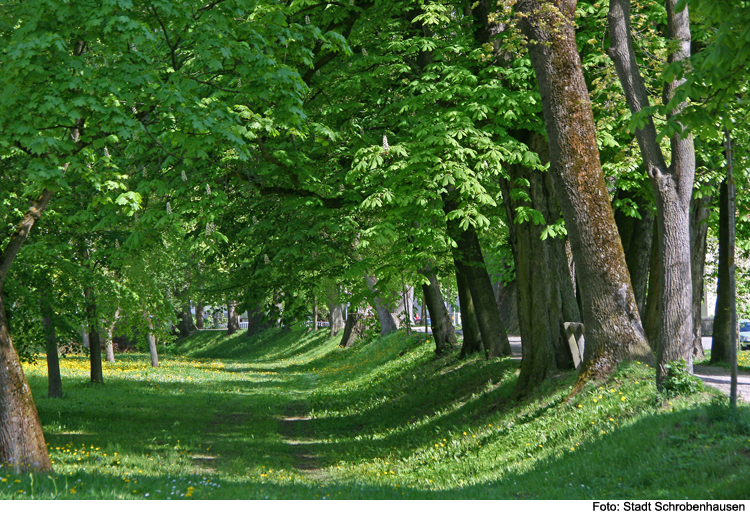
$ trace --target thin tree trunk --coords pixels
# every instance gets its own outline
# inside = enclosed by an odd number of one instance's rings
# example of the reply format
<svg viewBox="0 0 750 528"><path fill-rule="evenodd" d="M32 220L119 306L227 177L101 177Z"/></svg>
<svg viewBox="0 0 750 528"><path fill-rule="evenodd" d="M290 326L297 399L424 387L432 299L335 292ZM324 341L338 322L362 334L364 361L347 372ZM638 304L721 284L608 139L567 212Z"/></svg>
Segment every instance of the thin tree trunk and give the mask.
<svg viewBox="0 0 750 528"><path fill-rule="evenodd" d="M317 299L315 294L313 291L312 296L312 317L313 321L312 322L312 331L315 332L318 330L318 312Z"/></svg>
<svg viewBox="0 0 750 528"><path fill-rule="evenodd" d="M151 319L147 316L147 324L149 331L147 336L149 347L151 361L152 367L157 368L159 364L157 349L156 340L155 336L153 332L154 328Z"/></svg>
<svg viewBox="0 0 750 528"><path fill-rule="evenodd" d="M10 336L4 307L3 287L9 271L21 247L27 238L30 231L46 207L52 195L51 191L45 190L31 206L11 236L5 248L0 254L0 465L16 472L48 472L52 469L37 412L28 383Z"/></svg>
<svg viewBox="0 0 750 528"><path fill-rule="evenodd" d="M115 326L119 317L120 310L118 306L114 315L113 319L112 324L107 327L107 335L105 343L106 357L106 361L111 363L115 363L114 348L113 338L114 330Z"/></svg>
<svg viewBox="0 0 750 528"><path fill-rule="evenodd" d="M464 358L484 350L480 331L470 290L466 278L461 271L457 267L456 272L456 277L461 315L463 335L463 341L461 349L460 357Z"/></svg>
<svg viewBox="0 0 750 528"><path fill-rule="evenodd" d="M423 293L426 305L429 311L432 333L435 343L437 355L441 355L457 345L455 330L445 306L436 273L431 265L428 265L420 271L429 280L429 284L423 284Z"/></svg>
<svg viewBox="0 0 750 528"><path fill-rule="evenodd" d="M550 154L550 170L567 228L576 265L578 284L586 287L580 290L586 334L586 354L573 392L579 392L587 380L608 377L621 360L634 359L652 360L652 355L643 331L599 158L593 114L573 31L576 1L562 0L539 1L521 0L516 5L522 30L530 41L529 50L541 95Z"/></svg>
<svg viewBox="0 0 750 528"><path fill-rule="evenodd" d="M236 312L236 302L233 301L228 303L228 322L227 335L231 335L238 331L240 327L239 324L239 318Z"/></svg>
<svg viewBox="0 0 750 528"><path fill-rule="evenodd" d="M666 363L684 358L691 372L694 346L692 277L691 268L690 208L695 169L695 156L692 136L681 137L676 133L670 138L671 150L671 164L667 165L659 143L654 122L649 116L644 127L636 130L636 137L652 184L657 206L656 224L661 248L661 305L658 335L656 342L657 364L657 384L660 388L667 373ZM635 114L650 105L647 90L635 57L630 26L630 0L610 0L609 23L611 46L608 52L614 63L631 112ZM678 0L666 0L668 38L676 43L668 58L669 64L690 58L691 33L687 6L679 13L674 10ZM678 86L683 83L685 79L676 79L664 85L663 104L668 104ZM671 117L678 115L682 107L671 110Z"/></svg>
<svg viewBox="0 0 750 528"><path fill-rule="evenodd" d="M691 250L692 260L691 264L693 296L692 300L693 326L694 334L693 343L693 355L694 361L702 361L706 358L702 342L702 305L704 294L704 282L705 262L707 247L708 218L710 211L710 205L713 199L710 194L699 198L693 197L691 208Z"/></svg>
<svg viewBox="0 0 750 528"><path fill-rule="evenodd" d="M56 332L54 320L54 313L49 297L51 293L50 283L48 283L40 290L41 296L41 304L42 320L45 338L47 367L48 375L48 397L53 398L61 398L63 394L61 377L59 365L58 347L56 337Z"/></svg>
<svg viewBox="0 0 750 528"><path fill-rule="evenodd" d="M448 233L457 245L453 250L454 263L466 279L472 298L484 348L486 358L510 356L511 352L509 340L496 303L491 281L487 272L478 238L475 229L471 226L462 230L457 219L447 220ZM444 201L444 211L446 215L458 208L457 191L452 191Z"/></svg>

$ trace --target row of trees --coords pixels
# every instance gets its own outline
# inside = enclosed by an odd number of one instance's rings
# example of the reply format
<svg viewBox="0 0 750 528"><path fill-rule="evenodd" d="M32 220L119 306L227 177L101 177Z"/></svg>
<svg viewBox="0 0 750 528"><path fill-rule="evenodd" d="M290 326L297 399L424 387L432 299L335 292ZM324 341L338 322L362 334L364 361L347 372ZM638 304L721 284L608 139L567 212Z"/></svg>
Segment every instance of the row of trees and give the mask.
<svg viewBox="0 0 750 528"><path fill-rule="evenodd" d="M718 222L717 189L725 175L725 150L731 139L736 184L745 186L748 142L743 128L748 44L741 39L750 24L739 0L715 4L701 0L656 2L543 0L286 2L231 0L207 2L84 0L71 4L48 0L5 3L0 9L0 45L3 51L0 217L0 460L20 470L50 470L43 437L14 342L47 342L51 373L56 359L55 331L70 335L85 324L91 337L92 381L102 382L98 328L111 338L115 322L153 343L172 323L184 333L191 330L190 306L229 304L230 315L248 311L250 332L328 313L332 335L343 329L342 345L351 344L372 306L380 333L397 329L399 312L411 319L414 289L428 308L438 355L458 345L443 293L459 296L464 338L460 354L509 355L506 311L516 311L524 354L515 396L523 397L558 370L574 365L565 344L564 321L584 322L587 349L575 391L588 381L608 376L622 359L656 360L658 385L665 379L667 362L701 356L700 315L707 233ZM518 309L508 310L507 289L515 283ZM341 313L350 304L346 327Z"/></svg>

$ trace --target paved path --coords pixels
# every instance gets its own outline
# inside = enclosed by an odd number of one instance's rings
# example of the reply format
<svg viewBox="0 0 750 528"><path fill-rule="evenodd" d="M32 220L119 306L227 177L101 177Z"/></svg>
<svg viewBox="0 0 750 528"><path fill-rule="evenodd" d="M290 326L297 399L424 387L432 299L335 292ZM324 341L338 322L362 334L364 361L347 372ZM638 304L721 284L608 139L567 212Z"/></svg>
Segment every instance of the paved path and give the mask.
<svg viewBox="0 0 750 528"><path fill-rule="evenodd" d="M695 374L702 380L704 384L718 389L728 395L730 394L731 381L730 372L726 369L720 367L702 366L695 366ZM738 398L750 403L750 373L741 370L738 375L738 382L737 386Z"/></svg>

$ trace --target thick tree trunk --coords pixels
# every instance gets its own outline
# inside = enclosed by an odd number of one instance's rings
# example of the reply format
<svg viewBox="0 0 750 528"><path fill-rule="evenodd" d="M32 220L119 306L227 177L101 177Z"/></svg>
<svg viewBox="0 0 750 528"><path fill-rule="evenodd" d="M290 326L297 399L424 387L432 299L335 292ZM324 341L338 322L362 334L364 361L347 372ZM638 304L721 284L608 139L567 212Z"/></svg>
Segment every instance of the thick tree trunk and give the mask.
<svg viewBox="0 0 750 528"><path fill-rule="evenodd" d="M227 335L232 335L240 329L239 321L239 317L236 311L236 302L233 301L228 303L228 322Z"/></svg>
<svg viewBox="0 0 750 528"><path fill-rule="evenodd" d="M195 324L197 330L203 330L205 325L205 313L203 301L199 300L196 306L196 320Z"/></svg>
<svg viewBox="0 0 750 528"><path fill-rule="evenodd" d="M732 298L730 268L729 236L728 221L729 216L728 205L728 186L726 180L720 184L719 229L719 237L717 295L712 337L712 343L710 363L730 363L733 344L737 342L731 338L736 331L732 326Z"/></svg>
<svg viewBox="0 0 750 528"><path fill-rule="evenodd" d="M58 347L56 337L56 332L54 320L54 312L50 300L51 289L49 283L40 289L41 297L41 302L42 322L44 330L46 354L48 377L48 397L53 398L61 398L63 394L61 377L59 365Z"/></svg>
<svg viewBox="0 0 750 528"><path fill-rule="evenodd" d="M659 336L662 298L662 285L663 275L661 271L661 267L662 263L660 255L661 249L661 243L657 231L654 229L652 245L652 251L650 259L648 287L644 321L644 330L649 343L657 344Z"/></svg>
<svg viewBox="0 0 750 528"><path fill-rule="evenodd" d="M186 338L197 330L195 325L193 321L192 315L190 311L190 305L189 300L178 315L180 320L177 326L180 338Z"/></svg>
<svg viewBox="0 0 750 528"><path fill-rule="evenodd" d="M691 266L693 295L692 302L693 324L693 355L694 361L703 361L705 357L702 341L702 307L704 292L704 283L705 261L707 245L708 217L713 196L708 195L698 198L693 197L691 208Z"/></svg>
<svg viewBox="0 0 750 528"><path fill-rule="evenodd" d="M255 307L248 311L248 326L246 335L249 337L268 329L270 326L261 303L257 303Z"/></svg>
<svg viewBox="0 0 750 528"><path fill-rule="evenodd" d="M666 363L684 358L692 373L694 339L692 305L693 300L691 262L690 208L695 169L695 157L692 136L682 138L676 133L671 138L671 164L667 165L659 144L653 120L649 117L644 127L636 130L636 137L652 184L657 206L656 224L661 250L661 304L658 335L656 340L657 366L657 384L659 388L667 372ZM649 105L648 94L634 54L630 24L630 0L610 0L609 25L612 46L608 52L614 63L630 109L633 115ZM677 43L667 60L671 63L690 58L691 39L687 6L680 13L674 12L678 0L666 0L668 28L668 37ZM685 79L676 79L664 86L663 103L668 104L677 88ZM673 117L681 111L679 107L670 112Z"/></svg>
<svg viewBox="0 0 750 528"><path fill-rule="evenodd" d="M640 218L633 217L618 209L615 213L615 219L623 246L627 265L630 276L636 303L643 322L645 311L652 242L653 241L654 217L648 209L646 202L639 197L628 192L623 192L621 198L628 198L634 201L638 207Z"/></svg>
<svg viewBox="0 0 750 528"><path fill-rule="evenodd" d="M353 312L348 315L342 336L339 346L343 348L351 347L364 332L365 330L365 314L360 310Z"/></svg>
<svg viewBox="0 0 750 528"><path fill-rule="evenodd" d="M501 279L497 282L493 282L493 288L495 292L495 298L504 326L507 330L509 335L519 335L520 332L518 318L517 283L515 279L506 284Z"/></svg>
<svg viewBox="0 0 750 528"><path fill-rule="evenodd" d="M429 284L423 284L423 295L429 312L430 324L436 348L436 354L440 355L457 346L457 341L454 327L445 306L437 276L431 265L428 265L420 271L429 280Z"/></svg>
<svg viewBox="0 0 750 528"><path fill-rule="evenodd" d="M16 472L51 472L51 466L43 433L29 386L10 336L3 301L3 287L9 271L20 249L51 198L52 192L45 190L29 209L11 236L5 248L0 254L0 465ZM0 246L5 242L0 239Z"/></svg>
<svg viewBox="0 0 750 528"><path fill-rule="evenodd" d="M521 29L530 41L529 49L541 95L550 154L550 169L567 228L576 265L578 284L586 287L580 290L586 331L586 351L574 392L579 391L588 379L609 377L620 360L635 359L652 360L652 355L643 331L600 163L592 110L573 31L576 1L553 0L547 1L521 0L517 4Z"/></svg>
<svg viewBox="0 0 750 528"><path fill-rule="evenodd" d="M510 356L511 352L509 340L496 303L491 281L487 272L478 238L475 229L471 226L461 230L458 219L447 220L447 228L449 236L455 241L456 246L453 250L454 263L466 279L472 298L484 348L487 360L494 357ZM458 207L457 192L453 190L448 197L444 198L444 211L447 215Z"/></svg>
<svg viewBox="0 0 750 528"><path fill-rule="evenodd" d="M560 213L550 179L547 173L516 165L507 168L512 181L501 180L501 188L508 218L514 255L516 262L516 278L518 286L518 312L523 354L520 374L514 390L514 397L519 398L532 393L540 384L554 375L558 369L574 368L572 356L567 345L564 323L581 321L574 293L564 239L541 238L543 226L528 221L520 223L516 222L516 209L524 203L511 192L517 179L521 178L529 182L528 192L531 199L531 206L542 214L547 225L553 223L560 217ZM543 137L533 135L528 140L529 146L540 154L542 162L546 161Z"/></svg>
<svg viewBox="0 0 750 528"><path fill-rule="evenodd" d="M147 337L152 367L156 368L159 366L158 355L157 351L156 338L153 332L154 328L151 319L147 316L147 324L149 331Z"/></svg>
<svg viewBox="0 0 750 528"><path fill-rule="evenodd" d="M395 321L385 302L377 295L376 282L375 277L367 273L365 277L368 289L375 295L373 303L377 313L381 328L381 335L386 335L398 329Z"/></svg>
<svg viewBox="0 0 750 528"><path fill-rule="evenodd" d="M476 316L475 308L468 283L461 270L456 268L456 277L460 308L463 334L463 341L460 355L461 359L482 351L483 347L481 333Z"/></svg>

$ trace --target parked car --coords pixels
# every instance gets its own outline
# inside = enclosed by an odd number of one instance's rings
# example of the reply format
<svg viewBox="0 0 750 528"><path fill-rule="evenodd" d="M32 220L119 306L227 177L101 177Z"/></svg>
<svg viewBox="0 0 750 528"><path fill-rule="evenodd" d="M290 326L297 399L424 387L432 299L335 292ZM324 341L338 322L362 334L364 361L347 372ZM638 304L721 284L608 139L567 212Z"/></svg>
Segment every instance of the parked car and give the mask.
<svg viewBox="0 0 750 528"><path fill-rule="evenodd" d="M750 348L750 320L742 320L739 322L740 338L740 343L741 349L745 349Z"/></svg>

